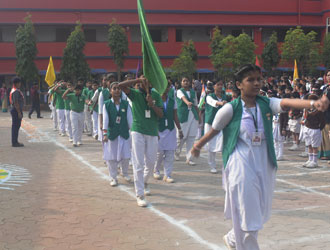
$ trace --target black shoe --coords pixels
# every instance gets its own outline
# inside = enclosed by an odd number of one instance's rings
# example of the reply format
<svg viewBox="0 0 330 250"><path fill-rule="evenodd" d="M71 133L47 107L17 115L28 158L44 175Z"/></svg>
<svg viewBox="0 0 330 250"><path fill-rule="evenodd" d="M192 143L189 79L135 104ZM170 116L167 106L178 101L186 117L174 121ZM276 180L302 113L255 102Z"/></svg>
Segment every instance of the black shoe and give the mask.
<svg viewBox="0 0 330 250"><path fill-rule="evenodd" d="M31 119L31 114L28 115L29 119Z"/></svg>
<svg viewBox="0 0 330 250"><path fill-rule="evenodd" d="M24 144L20 143L16 143L11 146L13 147L24 147Z"/></svg>
<svg viewBox="0 0 330 250"><path fill-rule="evenodd" d="M39 118L44 118L42 116L38 116L40 117L36 117Z"/></svg>

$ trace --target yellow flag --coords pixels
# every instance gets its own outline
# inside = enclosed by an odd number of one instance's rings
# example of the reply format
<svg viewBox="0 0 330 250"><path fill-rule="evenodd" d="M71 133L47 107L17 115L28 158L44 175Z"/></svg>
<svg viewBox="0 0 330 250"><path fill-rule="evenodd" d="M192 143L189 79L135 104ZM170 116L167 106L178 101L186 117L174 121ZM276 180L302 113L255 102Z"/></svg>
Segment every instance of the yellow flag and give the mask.
<svg viewBox="0 0 330 250"><path fill-rule="evenodd" d="M50 56L49 62L45 78L45 80L50 87L52 86L56 78L55 72L52 59L52 56Z"/></svg>
<svg viewBox="0 0 330 250"><path fill-rule="evenodd" d="M298 71L298 69L296 60L295 59L294 71L293 80L295 80L299 78Z"/></svg>

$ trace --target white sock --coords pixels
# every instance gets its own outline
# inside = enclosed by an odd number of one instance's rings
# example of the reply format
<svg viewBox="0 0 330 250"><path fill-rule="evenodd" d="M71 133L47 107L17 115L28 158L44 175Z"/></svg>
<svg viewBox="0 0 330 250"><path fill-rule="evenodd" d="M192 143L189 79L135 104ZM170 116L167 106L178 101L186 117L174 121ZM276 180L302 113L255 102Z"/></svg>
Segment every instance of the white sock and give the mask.
<svg viewBox="0 0 330 250"><path fill-rule="evenodd" d="M313 154L312 153L308 153L309 159L309 161L313 161Z"/></svg>
<svg viewBox="0 0 330 250"><path fill-rule="evenodd" d="M316 164L318 159L318 154L313 154L313 160Z"/></svg>

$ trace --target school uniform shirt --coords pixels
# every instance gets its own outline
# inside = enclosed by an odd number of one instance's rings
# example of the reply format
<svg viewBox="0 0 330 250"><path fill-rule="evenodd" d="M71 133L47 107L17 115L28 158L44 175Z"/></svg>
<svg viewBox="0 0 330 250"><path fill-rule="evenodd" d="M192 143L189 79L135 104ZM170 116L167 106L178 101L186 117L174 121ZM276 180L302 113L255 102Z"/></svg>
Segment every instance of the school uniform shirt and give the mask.
<svg viewBox="0 0 330 250"><path fill-rule="evenodd" d="M163 104L164 109L163 107L164 117L160 119L159 120L159 134L158 149L159 151L168 150L175 150L177 147L176 131L175 127L174 118L174 114L173 116L174 110L177 110L177 106L174 89L170 89L168 94L167 99ZM172 114L169 114L170 111ZM167 120L167 122L164 121ZM168 126L165 125L167 124Z"/></svg>
<svg viewBox="0 0 330 250"><path fill-rule="evenodd" d="M64 110L65 109L64 98L63 100L62 96L65 91L63 88L58 88L59 91L57 92L53 90L51 92L56 100L56 103L55 108L60 110Z"/></svg>
<svg viewBox="0 0 330 250"><path fill-rule="evenodd" d="M128 97L132 102L132 106L133 122L131 131L137 132L146 135L154 136L158 136L158 117L152 108L148 106L146 99L146 93L143 93L139 90L131 88ZM155 102L155 106L160 107L158 108L163 108L163 103L160 95L155 89L151 89L150 93L152 98ZM146 118L146 111L150 113L150 118Z"/></svg>
<svg viewBox="0 0 330 250"><path fill-rule="evenodd" d="M74 93L68 93L66 97L70 102L70 106L71 110L75 112L80 113L84 111L84 106L86 99L87 99L85 95L82 95L82 94L78 96Z"/></svg>
<svg viewBox="0 0 330 250"><path fill-rule="evenodd" d="M238 99L242 102L237 105L242 105L242 115L239 127L237 142L226 163L223 173L223 186L226 191L225 200L225 217L228 219L236 218L239 223L240 228L245 231L257 231L262 229L264 223L271 217L272 197L275 183L276 171L276 166L268 152L269 145L274 141L266 141L263 120L263 116L268 115L271 120L271 114L262 114L259 103L257 106L257 122L258 130L261 134L262 138L260 147L252 145L252 135L256 130L254 121L252 114L256 114L256 108L247 108L243 100ZM212 128L218 131L225 129L231 123L234 116L232 103L227 103L216 115L212 125ZM280 105L281 99L275 98L269 98L269 107L272 113L276 114L282 111Z"/></svg>
<svg viewBox="0 0 330 250"><path fill-rule="evenodd" d="M87 95L87 99L90 100L92 99L94 95L97 90L96 91L92 89L89 91L88 91ZM96 103L94 103L89 107L90 111L93 109L93 111L98 112L98 104L94 105Z"/></svg>
<svg viewBox="0 0 330 250"><path fill-rule="evenodd" d="M103 144L103 154L104 160L109 161L120 161L124 159L129 159L131 156L131 147L130 138L126 139L119 135L118 137L111 141L109 137L107 142ZM109 130L109 119L110 121L109 113L106 107L106 105L103 105L103 129ZM127 105L126 117L128 125L128 129L131 128L132 124L132 113L131 109L129 105ZM120 108L120 103L119 105L115 105L118 113ZM111 101L114 105L114 101L112 97ZM121 102L125 102L125 100L121 100Z"/></svg>

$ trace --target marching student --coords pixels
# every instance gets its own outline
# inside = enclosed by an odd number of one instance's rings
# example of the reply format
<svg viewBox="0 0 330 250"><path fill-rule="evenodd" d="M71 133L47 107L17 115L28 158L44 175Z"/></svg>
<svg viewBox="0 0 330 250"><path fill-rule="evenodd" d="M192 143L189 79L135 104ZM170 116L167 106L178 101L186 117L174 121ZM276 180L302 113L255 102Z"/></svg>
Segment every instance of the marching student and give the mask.
<svg viewBox="0 0 330 250"><path fill-rule="evenodd" d="M87 103L86 100L87 99L85 95L82 95L82 88L84 88L80 85L76 85L76 86L73 91L73 88L69 89L66 90L63 95L63 99L67 99L70 101L70 105L71 109L70 116L72 125L73 139L73 146L76 147L82 145L82 137L84 125L84 104Z"/></svg>
<svg viewBox="0 0 330 250"><path fill-rule="evenodd" d="M50 117L53 121L53 130L56 131L58 130L58 122L56 110L56 99L52 92L52 90L57 84L57 82L54 82L54 86L53 87L49 89L48 94L48 103L49 107L51 110L51 115Z"/></svg>
<svg viewBox="0 0 330 250"><path fill-rule="evenodd" d="M92 113L92 120L93 124L92 129L92 134L93 138L97 140L98 138L98 102L92 104L90 101L98 89L99 85L97 81L94 81L92 85L92 89L88 92L87 99L87 101L92 105L89 105L89 112Z"/></svg>
<svg viewBox="0 0 330 250"><path fill-rule="evenodd" d="M191 151L192 155L198 157L202 147L223 129L223 152L222 152L224 168L223 173L223 184L226 192L225 199L225 214L226 218L231 219L233 224L233 228L229 233L224 236L225 243L229 249L245 250L259 249L258 240L258 231L262 229L264 224L270 218L271 212L272 197L274 188L277 165L273 141L272 128L272 117L274 113L279 113L283 109L289 108L300 109L314 107L321 109L323 105L321 101L314 101L295 99L285 99L269 98L258 95L262 86L261 75L261 69L255 65L249 64L241 67L235 75L237 88L241 91L240 97L227 104L217 112L216 116L212 125L212 129L197 142L193 147Z"/></svg>
<svg viewBox="0 0 330 250"><path fill-rule="evenodd" d="M85 104L84 109L85 118L84 119L84 132L88 132L87 133L88 136L92 136L92 119L91 114L89 109L88 104ZM86 86L84 87L83 88L82 94L87 97L89 92L92 90L92 82L88 80L86 83ZM79 79L78 81L78 85L82 85L83 86L84 84L82 79Z"/></svg>
<svg viewBox="0 0 330 250"><path fill-rule="evenodd" d="M226 104L230 97L227 97L223 90L224 85L222 81L218 81L217 83L213 85L214 93L208 94L206 98L205 111L205 134L211 130L213 121L216 114L219 109L220 109ZM208 163L210 167L210 172L214 174L218 172L216 168L216 152L221 152L222 148L222 131L219 134L209 141L207 146L208 150Z"/></svg>
<svg viewBox="0 0 330 250"><path fill-rule="evenodd" d="M68 99L64 99L65 109L65 116L66 132L69 137L69 142L73 142L73 137L72 126L71 119L70 115L71 111L70 101ZM73 87L72 83L68 82L66 82L66 85L67 89L72 89Z"/></svg>
<svg viewBox="0 0 330 250"><path fill-rule="evenodd" d="M180 154L183 146L186 142L186 163L189 165L197 165L192 160L188 159L188 153L192 147L198 132L199 118L197 104L197 99L195 91L191 87L190 81L187 77L183 77L181 84L182 88L177 91L177 112L180 123L182 130L184 136L183 139L179 140L178 147L175 153L176 160L179 160Z"/></svg>
<svg viewBox="0 0 330 250"><path fill-rule="evenodd" d="M147 184L149 178L153 173L155 162L156 162L158 145L158 119L163 117L163 110L162 112L163 104L161 98L157 91L151 88L148 81L142 76L138 79L125 81L120 83L119 86L125 93L132 102L132 106L133 122L131 130L132 142L132 158L134 177L134 181L138 206L146 207L147 203L144 196L146 195L150 195L150 191ZM139 81L141 84L138 90L130 87Z"/></svg>
<svg viewBox="0 0 330 250"><path fill-rule="evenodd" d="M59 133L61 136L65 136L65 105L62 96L65 91L65 83L62 81L60 81L51 91L51 93L54 97L56 100L56 107L55 105L57 117L58 121Z"/></svg>
<svg viewBox="0 0 330 250"><path fill-rule="evenodd" d="M130 136L129 130L132 124L132 116L131 109L127 101L121 98L121 90L118 86L119 82L112 82L110 88L112 98L104 102L103 109L103 131L104 153L104 160L106 160L108 166L110 178L110 185L114 187L118 185L117 175L119 162L121 164L121 168L124 178L129 183L131 179L128 174L129 160L131 155Z"/></svg>
<svg viewBox="0 0 330 250"><path fill-rule="evenodd" d="M177 115L177 108L175 94L174 90L169 82L166 90L162 96L163 106L163 118L159 119L158 126L158 136L159 138L158 143L158 147L157 160L155 165L154 176L155 179L161 179L160 173L162 163L164 166L164 175L163 180L168 183L173 183L172 173L174 160L174 156L175 150L177 146L175 124L178 129L179 133L179 138L183 139L183 135Z"/></svg>
<svg viewBox="0 0 330 250"><path fill-rule="evenodd" d="M325 126L325 118L323 112L319 111L314 108L310 109L305 110L306 116L304 132L304 137L306 146L308 146L308 154L309 158L308 160L303 166L307 168L313 168L318 167L317 161L318 157L318 148L321 144L322 140L322 136L321 132L322 130ZM308 100L318 100L318 96L312 94L308 96Z"/></svg>

